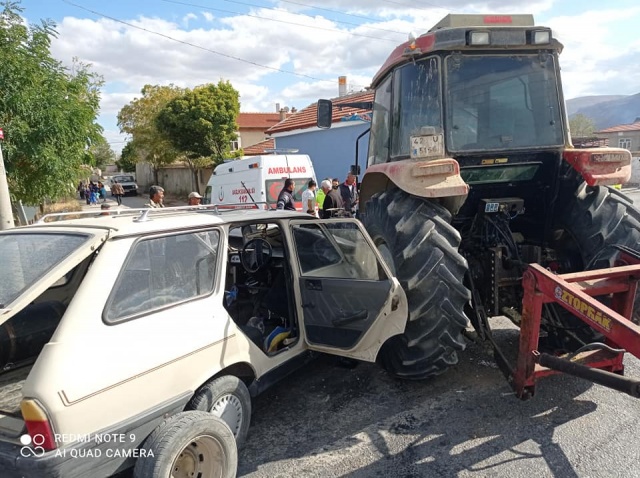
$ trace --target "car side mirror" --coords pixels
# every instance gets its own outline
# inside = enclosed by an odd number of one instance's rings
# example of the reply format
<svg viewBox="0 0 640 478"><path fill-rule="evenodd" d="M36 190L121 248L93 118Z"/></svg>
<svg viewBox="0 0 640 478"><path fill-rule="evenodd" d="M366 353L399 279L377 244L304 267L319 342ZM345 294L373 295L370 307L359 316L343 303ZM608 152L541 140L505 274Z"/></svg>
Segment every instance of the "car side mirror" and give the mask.
<svg viewBox="0 0 640 478"><path fill-rule="evenodd" d="M317 127L323 129L327 129L331 127L332 121L332 104L331 100L327 100L319 99L317 105Z"/></svg>

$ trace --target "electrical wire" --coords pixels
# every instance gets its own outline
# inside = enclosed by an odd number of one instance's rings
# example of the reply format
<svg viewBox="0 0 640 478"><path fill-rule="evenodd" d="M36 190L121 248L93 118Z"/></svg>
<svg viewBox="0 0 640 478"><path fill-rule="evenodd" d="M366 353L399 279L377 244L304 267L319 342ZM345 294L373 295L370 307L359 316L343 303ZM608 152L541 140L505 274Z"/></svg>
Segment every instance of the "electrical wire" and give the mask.
<svg viewBox="0 0 640 478"><path fill-rule="evenodd" d="M332 19L333 22L353 26L365 28L407 36L407 32L402 32L364 25L356 23L341 21ZM378 22L379 20L347 14L336 10L329 9L307 5L295 2L285 2L299 5L308 6L308 7L322 11L326 11L366 19L370 21ZM225 2L265 9L281 12L283 11L281 9L248 3L235 0L224 0ZM307 15L290 12L286 13L308 17ZM167 1L169 0L162 0Z"/></svg>
<svg viewBox="0 0 640 478"><path fill-rule="evenodd" d="M381 41L397 44L399 41L366 35L354 33L342 30L309 25L283 20L270 18L252 14L215 8L202 5L179 1L177 0L162 0L163 2L176 4L200 8L208 10L244 16L280 23L315 29L319 30L339 33ZM251 4L243 4L247 6ZM268 8L270 7L260 7L263 8ZM259 7L261 6L251 5Z"/></svg>
<svg viewBox="0 0 640 478"><path fill-rule="evenodd" d="M289 0L279 0L280 3L287 3L295 5L304 6L316 10L329 12L351 17L363 19L370 21L378 21L380 20L369 17L343 12L341 11L317 6ZM382 30L385 31L393 32L395 31L389 30ZM394 33L400 33L399 31ZM227 1L232 1L230 0L224 0Z"/></svg>
<svg viewBox="0 0 640 478"><path fill-rule="evenodd" d="M90 9L67 0L60 0L63 2L93 14L127 26L136 29L185 45L189 46L218 55L224 57L269 70L284 73L317 81L334 84L333 80L323 79L308 75L265 65L238 57L217 51L198 45L172 37L168 35L141 27L102 13ZM351 85L354 86L361 86L359 85Z"/></svg>

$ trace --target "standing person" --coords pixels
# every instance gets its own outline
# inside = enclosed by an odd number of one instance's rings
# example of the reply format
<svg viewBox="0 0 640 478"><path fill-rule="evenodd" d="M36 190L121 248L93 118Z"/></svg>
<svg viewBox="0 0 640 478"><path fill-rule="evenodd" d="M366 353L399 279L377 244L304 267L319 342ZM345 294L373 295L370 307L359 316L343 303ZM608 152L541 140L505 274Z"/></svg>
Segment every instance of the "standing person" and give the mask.
<svg viewBox="0 0 640 478"><path fill-rule="evenodd" d="M106 188L105 188L103 183L99 181L98 186L100 195L103 199L103 202L106 202L107 200Z"/></svg>
<svg viewBox="0 0 640 478"><path fill-rule="evenodd" d="M152 208L164 208L163 200L164 196L164 189L157 185L152 185L149 190L150 202L145 206Z"/></svg>
<svg viewBox="0 0 640 478"><path fill-rule="evenodd" d="M316 201L318 205L318 210L321 211L323 207L324 200L326 196L324 191L320 186L316 192ZM331 179L329 178L325 178L325 180L327 180L331 181Z"/></svg>
<svg viewBox="0 0 640 478"><path fill-rule="evenodd" d="M339 188L340 182L338 178L333 178L332 183L332 189L337 190Z"/></svg>
<svg viewBox="0 0 640 478"><path fill-rule="evenodd" d="M346 179L344 183L339 186L340 194L343 200L344 204L345 211L351 215L352 217L355 216L356 208L358 201L358 195L356 181L356 176L349 172Z"/></svg>
<svg viewBox="0 0 640 478"><path fill-rule="evenodd" d="M202 196L197 192L191 192L188 196L188 205L191 206L200 205L201 203Z"/></svg>
<svg viewBox="0 0 640 478"><path fill-rule="evenodd" d="M343 212L344 208L344 204L340 195L337 189L333 189L331 181L325 180L321 183L321 187L325 194L323 205L321 219L327 219L332 217L341 216L340 212Z"/></svg>
<svg viewBox="0 0 640 478"><path fill-rule="evenodd" d="M307 188L302 194L302 207L307 213L317 217L316 206L316 192L317 184L312 178L307 184Z"/></svg>
<svg viewBox="0 0 640 478"><path fill-rule="evenodd" d="M294 203L293 192L295 189L295 183L293 179L289 178L285 180L284 186L279 195L277 201L277 209L282 210L291 210L296 211Z"/></svg>
<svg viewBox="0 0 640 478"><path fill-rule="evenodd" d="M120 205L122 204L122 198L124 195L124 189L122 185L115 180L114 179L111 189L113 194L116 198L117 204Z"/></svg>

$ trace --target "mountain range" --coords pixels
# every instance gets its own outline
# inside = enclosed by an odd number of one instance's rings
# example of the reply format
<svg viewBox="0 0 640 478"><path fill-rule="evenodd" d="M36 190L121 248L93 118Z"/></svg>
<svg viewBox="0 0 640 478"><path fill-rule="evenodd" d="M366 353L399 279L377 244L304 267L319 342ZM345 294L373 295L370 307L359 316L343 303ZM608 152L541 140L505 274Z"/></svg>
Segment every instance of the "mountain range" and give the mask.
<svg viewBox="0 0 640 478"><path fill-rule="evenodd" d="M579 114L583 114L593 120L596 126L596 130L600 130L617 125L633 123L636 118L640 117L640 93L632 95L604 95L579 97L567 100L567 110L569 117Z"/></svg>

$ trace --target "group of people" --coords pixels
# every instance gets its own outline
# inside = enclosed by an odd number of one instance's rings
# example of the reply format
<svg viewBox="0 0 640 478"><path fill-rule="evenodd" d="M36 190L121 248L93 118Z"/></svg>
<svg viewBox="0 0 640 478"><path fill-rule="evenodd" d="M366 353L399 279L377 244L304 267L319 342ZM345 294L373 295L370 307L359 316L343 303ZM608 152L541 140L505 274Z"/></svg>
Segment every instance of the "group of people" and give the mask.
<svg viewBox="0 0 640 478"><path fill-rule="evenodd" d="M164 208L164 189L160 186L154 185L150 187L149 194L150 198L149 203L145 206L152 208ZM202 197L199 193L194 191L188 195L188 206L197 206L201 204Z"/></svg>
<svg viewBox="0 0 640 478"><path fill-rule="evenodd" d="M106 188L102 182L96 182L90 181L86 183L81 181L77 188L81 200L85 200L87 205L96 205L102 200L103 204L106 200Z"/></svg>
<svg viewBox="0 0 640 478"><path fill-rule="evenodd" d="M87 205L97 205L101 201L104 205L107 200L107 191L105 186L101 181L96 182L90 181L85 184L85 183L81 181L77 188L81 200L85 200ZM115 179L111 187L111 193L116 199L118 205L122 205L122 198L125 193L124 188Z"/></svg>
<svg viewBox="0 0 640 478"><path fill-rule="evenodd" d="M317 190L317 183L313 180L309 181L305 190L302 194L302 207L307 213L323 219L335 217L356 217L359 199L356 176L349 172L343 184L336 178L332 179L328 178L323 180L320 185L320 190ZM276 209L296 210L294 201L295 181L289 178L285 180L284 186L278 197Z"/></svg>

